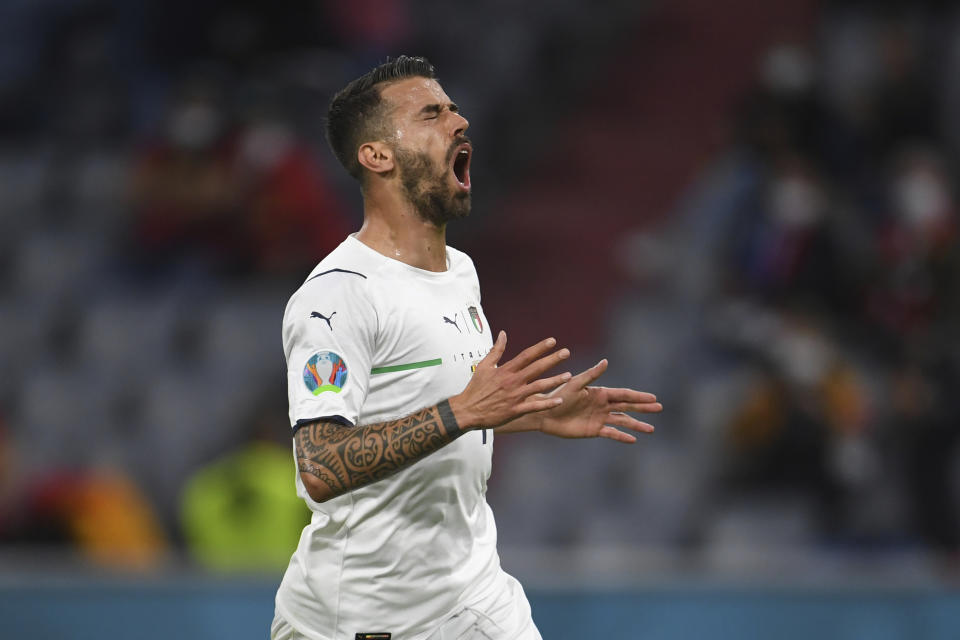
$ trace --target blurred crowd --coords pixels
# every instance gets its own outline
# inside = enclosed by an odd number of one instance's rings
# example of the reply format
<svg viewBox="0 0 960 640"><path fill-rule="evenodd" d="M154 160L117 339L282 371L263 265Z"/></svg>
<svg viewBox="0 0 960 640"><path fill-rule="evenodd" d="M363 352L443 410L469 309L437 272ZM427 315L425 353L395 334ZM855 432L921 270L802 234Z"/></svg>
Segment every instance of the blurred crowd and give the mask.
<svg viewBox="0 0 960 640"><path fill-rule="evenodd" d="M4 16L0 172L3 278L1 355L5 380L1 397L3 463L0 467L0 537L11 546L74 548L102 564L153 567L184 546L206 564L256 568L283 566L276 549L292 548L308 513L288 489L293 467L283 426L283 363L275 337L286 294L320 256L335 246L355 223L315 147L320 129L316 116L329 90L324 81L340 82L344 61L324 58L327 32L297 25L344 18L318 3L290 3L291 13L267 12L253 4L76 2L4 3ZM226 466L249 471L230 475L216 470Z"/></svg>
<svg viewBox="0 0 960 640"><path fill-rule="evenodd" d="M920 565L956 570L960 540L960 257L957 183L960 155L960 14L946 3L833 3L823 5L812 38L782 38L760 59L754 83L730 118L732 144L700 177L674 217L658 229L640 229L621 244L621 259L633 282L614 305L605 353L614 359L614 380L657 391L668 410L654 422L663 427L636 455L610 458L602 473L612 494L600 520L552 523L552 534L580 540L620 540L631 530L639 544L677 545L718 566L730 566L746 555L800 549L811 553L912 555ZM532 539L548 530L535 524L539 514L528 519Z"/></svg>
<svg viewBox="0 0 960 640"><path fill-rule="evenodd" d="M781 486L804 492L816 506L816 531L831 539L929 545L940 550L958 551L960 494L960 401L954 393L960 380L960 256L956 184L960 146L956 92L960 68L960 24L945 29L939 14L916 9L893 12L838 10L823 22L817 50L785 43L768 54L760 83L748 98L740 117L740 166L750 183L737 198L724 246L722 294L730 299L723 338L731 349L742 351L761 375L749 385L744 401L728 425L733 452L726 475L733 486Z"/></svg>

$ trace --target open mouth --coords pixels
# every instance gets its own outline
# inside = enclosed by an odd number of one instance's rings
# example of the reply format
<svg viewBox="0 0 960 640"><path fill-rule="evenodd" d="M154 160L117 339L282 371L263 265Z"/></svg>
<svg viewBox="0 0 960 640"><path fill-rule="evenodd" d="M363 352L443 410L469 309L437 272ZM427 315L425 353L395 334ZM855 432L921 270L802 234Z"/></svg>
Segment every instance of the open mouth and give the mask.
<svg viewBox="0 0 960 640"><path fill-rule="evenodd" d="M472 153L472 148L469 143L463 143L455 149L452 162L453 173L456 181L461 189L465 191L469 191L471 186L470 179L470 173L469 171Z"/></svg>

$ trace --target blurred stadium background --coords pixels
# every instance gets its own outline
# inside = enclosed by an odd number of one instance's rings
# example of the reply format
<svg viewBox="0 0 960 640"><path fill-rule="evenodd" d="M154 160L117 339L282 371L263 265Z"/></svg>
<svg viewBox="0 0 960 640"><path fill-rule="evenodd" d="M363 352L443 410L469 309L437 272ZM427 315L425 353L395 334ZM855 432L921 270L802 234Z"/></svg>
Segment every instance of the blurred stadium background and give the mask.
<svg viewBox="0 0 960 640"><path fill-rule="evenodd" d="M960 145L960 12L949 2L920 1L486 0L458 3L429 0L4 0L0 13L0 638L265 638L275 589L307 512L293 495L279 322L286 300L315 262L360 222L359 194L324 146L321 121L331 92L391 54L426 54L469 120L476 145L474 215L451 230L451 243L473 254L480 273L487 316L518 345L552 334L571 347L579 366L610 357L609 383L656 391L666 406L655 435L632 447L519 436L498 438L491 489L505 567L525 582L545 638L960 638L960 257L957 198Z"/></svg>

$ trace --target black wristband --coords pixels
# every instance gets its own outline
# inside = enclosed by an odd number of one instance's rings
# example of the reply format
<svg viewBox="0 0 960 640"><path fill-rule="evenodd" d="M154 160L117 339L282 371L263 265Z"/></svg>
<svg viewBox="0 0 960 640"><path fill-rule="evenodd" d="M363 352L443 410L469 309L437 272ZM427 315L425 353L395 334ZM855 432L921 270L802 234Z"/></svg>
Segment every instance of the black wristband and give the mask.
<svg viewBox="0 0 960 640"><path fill-rule="evenodd" d="M455 416L451 408L448 400L443 400L437 404L438 411L441 422L448 436L453 440L464 433L460 428Z"/></svg>

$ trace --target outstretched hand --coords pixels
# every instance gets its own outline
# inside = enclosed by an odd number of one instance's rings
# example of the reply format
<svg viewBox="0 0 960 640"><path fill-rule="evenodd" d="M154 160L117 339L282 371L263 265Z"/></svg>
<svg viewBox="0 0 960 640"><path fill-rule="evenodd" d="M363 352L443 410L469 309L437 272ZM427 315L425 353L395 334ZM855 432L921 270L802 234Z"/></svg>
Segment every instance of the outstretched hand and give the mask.
<svg viewBox="0 0 960 640"><path fill-rule="evenodd" d="M654 426L629 416L624 412L647 413L659 413L663 408L653 394L624 388L593 387L589 385L607 370L608 362L604 359L594 366L579 374L546 396L550 398L562 398L562 403L540 414L542 421L540 429L543 433L566 438L581 438L602 437L625 443L635 443L637 437L616 427L642 433L654 432Z"/></svg>
<svg viewBox="0 0 960 640"><path fill-rule="evenodd" d="M478 364L473 376L464 391L448 400L461 429L493 428L527 414L557 407L565 401L561 395L543 395L572 379L570 372L546 378L539 378L547 371L570 356L568 349L555 350L557 340L549 338L524 350L508 362L499 364L505 350L507 341L506 333L501 331L490 352Z"/></svg>

